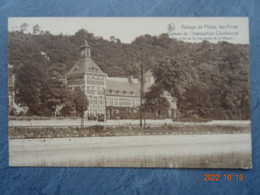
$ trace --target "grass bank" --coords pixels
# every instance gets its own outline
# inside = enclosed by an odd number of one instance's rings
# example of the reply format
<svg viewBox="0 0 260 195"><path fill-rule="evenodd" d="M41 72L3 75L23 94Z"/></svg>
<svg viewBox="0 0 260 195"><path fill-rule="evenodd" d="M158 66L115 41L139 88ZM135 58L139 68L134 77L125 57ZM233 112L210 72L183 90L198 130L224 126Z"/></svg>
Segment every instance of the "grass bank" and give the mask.
<svg viewBox="0 0 260 195"><path fill-rule="evenodd" d="M129 126L117 126L113 127L109 126L98 126L100 125L85 127L83 130L79 127L9 127L9 139L44 138L52 138L75 137L93 137L116 136L132 136L155 135L169 135L192 134L222 134L245 133L250 133L250 125L246 126L242 126L208 125L203 125L163 125L159 127L145 127L145 128Z"/></svg>

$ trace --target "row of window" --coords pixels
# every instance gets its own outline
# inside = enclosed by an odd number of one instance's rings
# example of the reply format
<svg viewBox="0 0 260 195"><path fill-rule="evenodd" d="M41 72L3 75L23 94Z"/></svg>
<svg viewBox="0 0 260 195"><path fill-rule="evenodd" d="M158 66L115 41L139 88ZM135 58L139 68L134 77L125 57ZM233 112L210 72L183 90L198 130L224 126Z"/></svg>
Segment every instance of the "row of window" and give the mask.
<svg viewBox="0 0 260 195"><path fill-rule="evenodd" d="M104 87L94 86L87 86L87 90L99 90L104 91Z"/></svg>
<svg viewBox="0 0 260 195"><path fill-rule="evenodd" d="M87 78L100 79L104 79L105 77L106 76L96 75L87 75Z"/></svg>
<svg viewBox="0 0 260 195"><path fill-rule="evenodd" d="M138 98L128 98L112 97L108 97L106 102L107 106L124 106L135 107L140 106L140 99ZM104 96L90 96L92 95L88 96L89 103L89 107L93 106L94 105L98 105L102 106L106 103L105 102Z"/></svg>
<svg viewBox="0 0 260 195"><path fill-rule="evenodd" d="M134 92L132 91L123 91L115 90L117 91L111 90L107 91L109 92L109 94L124 95L134 95Z"/></svg>
<svg viewBox="0 0 260 195"><path fill-rule="evenodd" d="M79 87L80 89L84 91L84 85L77 85L79 86L75 85L73 86L66 87L68 88L66 89L71 91L75 90L75 88Z"/></svg>
<svg viewBox="0 0 260 195"><path fill-rule="evenodd" d="M114 97L116 98L108 98L107 102L107 106L126 106L133 107L140 106L140 99L134 98L136 99L126 98L120 98Z"/></svg>
<svg viewBox="0 0 260 195"><path fill-rule="evenodd" d="M88 110L88 112L105 112L105 107L89 107Z"/></svg>
<svg viewBox="0 0 260 195"><path fill-rule="evenodd" d="M134 93L133 91L121 91L117 90L115 91L110 89L109 91L108 89L108 93L114 95L132 95L133 97ZM105 90L104 86L100 86L90 85L91 86L87 86L86 89L88 90L103 91ZM70 86L69 85L68 90L74 90L76 86ZM80 88L84 90L84 86L80 86L82 87ZM74 83L77 84L83 84L81 83Z"/></svg>
<svg viewBox="0 0 260 195"><path fill-rule="evenodd" d="M89 103L89 105L103 105L104 104L104 100L103 96L93 96L95 97L90 96L88 97Z"/></svg>

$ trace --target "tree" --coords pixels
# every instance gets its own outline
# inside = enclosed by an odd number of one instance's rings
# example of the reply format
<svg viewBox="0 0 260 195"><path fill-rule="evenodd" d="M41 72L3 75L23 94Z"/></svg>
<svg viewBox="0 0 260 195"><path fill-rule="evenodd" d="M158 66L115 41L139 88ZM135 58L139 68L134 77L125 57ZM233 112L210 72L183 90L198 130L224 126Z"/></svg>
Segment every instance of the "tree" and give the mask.
<svg viewBox="0 0 260 195"><path fill-rule="evenodd" d="M87 98L84 92L78 87L76 87L73 92L69 94L69 99L73 104L75 108L76 114L82 118L84 117L84 111L86 111L88 107L88 105L89 103Z"/></svg>
<svg viewBox="0 0 260 195"><path fill-rule="evenodd" d="M32 114L42 116L47 116L56 115L55 111L56 111L57 106L63 104L66 100L66 94L65 87L63 83L57 79L54 78L50 80L44 69L40 69L38 66L30 65L24 65L17 73L15 82L16 92L16 101L23 106L27 106Z"/></svg>
<svg viewBox="0 0 260 195"><path fill-rule="evenodd" d="M33 26L33 34L38 34L40 31L40 26L37 24Z"/></svg>
<svg viewBox="0 0 260 195"><path fill-rule="evenodd" d="M46 84L47 79L45 73L40 69L36 66L28 64L29 65L25 65L17 72L15 82L16 102L22 105L23 106L27 106L32 114L39 115L48 115L48 110L45 109L47 106L48 87Z"/></svg>
<svg viewBox="0 0 260 195"><path fill-rule="evenodd" d="M49 91L48 96L48 101L47 99L48 104L48 108L52 111L53 115L56 116L56 112L57 106L62 105L67 100L66 97L66 90L64 85L63 82L57 79L50 79L48 82Z"/></svg>
<svg viewBox="0 0 260 195"><path fill-rule="evenodd" d="M24 23L20 25L20 30L23 34L24 33L28 30L28 24L26 23Z"/></svg>
<svg viewBox="0 0 260 195"><path fill-rule="evenodd" d="M211 94L209 93L209 89L205 88L205 87L202 82L199 84L195 84L192 86L186 89L184 96L186 98L182 98L179 103L182 103L180 104L185 105L185 112L181 114L183 114L183 116L191 118L194 117L210 118L210 114L212 107L213 103L211 100ZM219 108L216 104L214 108L219 109Z"/></svg>
<svg viewBox="0 0 260 195"><path fill-rule="evenodd" d="M60 115L63 116L67 117L70 116L75 116L74 113L76 113L77 114L75 110L75 105L73 101L72 102L73 98L73 93L68 91L66 91L66 100L63 104L63 106L61 110L60 111Z"/></svg>
<svg viewBox="0 0 260 195"><path fill-rule="evenodd" d="M144 97L145 101L144 105L145 109L145 111L152 112L156 112L157 114L157 118L161 118L159 117L163 114L168 114L168 110L170 105L167 99L163 96L164 92L163 88L160 85L154 84L150 89L148 92L146 92Z"/></svg>
<svg viewBox="0 0 260 195"><path fill-rule="evenodd" d="M54 35L47 33L39 34L36 27L36 32L37 36L29 33L21 33L21 31L14 31L8 32L8 63L13 65L13 71L8 75L18 74L25 64L31 64L36 66L46 77L42 84L48 91L52 90L49 81L51 77L61 78L72 66L77 60L80 54L79 47L86 38L92 48L92 58L104 72L110 76L123 77L127 77L132 75L136 78L140 73L140 69L136 66L136 62L140 61L146 64L146 68L152 70L156 78L156 83L177 98L178 102L178 107L183 113L188 112L193 108L192 113L196 113L202 117L209 117L215 119L222 115L226 119L250 119L249 70L249 44L233 44L225 42L220 42L216 44L205 41L201 43L188 43L169 38L167 34L163 34L158 36L145 35L138 37L131 44L118 42L116 43L100 38L82 29L77 32L73 35ZM39 101L47 107L47 110L40 109L38 115L48 112L52 113L48 100L52 99L52 93L48 92ZM45 52L50 60L40 53ZM57 104L56 100L51 102L51 105ZM54 99L63 98L55 96ZM199 96L199 92L204 94ZM66 113L70 112L69 108Z"/></svg>
<svg viewBox="0 0 260 195"><path fill-rule="evenodd" d="M153 70L153 73L155 77L155 82L160 84L163 88L169 91L172 95L176 96L181 95L185 92L186 88L192 85L192 83L196 82L198 80L198 76L197 71L192 65L192 63L188 56L184 55L179 55L181 56L170 58L166 57L161 60Z"/></svg>

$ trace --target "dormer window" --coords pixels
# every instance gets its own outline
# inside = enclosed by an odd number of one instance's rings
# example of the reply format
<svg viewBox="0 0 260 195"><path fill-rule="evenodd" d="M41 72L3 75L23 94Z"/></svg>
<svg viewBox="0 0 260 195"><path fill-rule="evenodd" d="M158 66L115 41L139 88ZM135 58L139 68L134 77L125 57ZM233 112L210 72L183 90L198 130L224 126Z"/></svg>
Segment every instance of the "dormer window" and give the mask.
<svg viewBox="0 0 260 195"><path fill-rule="evenodd" d="M76 72L80 71L79 70L79 67L77 65L74 70Z"/></svg>

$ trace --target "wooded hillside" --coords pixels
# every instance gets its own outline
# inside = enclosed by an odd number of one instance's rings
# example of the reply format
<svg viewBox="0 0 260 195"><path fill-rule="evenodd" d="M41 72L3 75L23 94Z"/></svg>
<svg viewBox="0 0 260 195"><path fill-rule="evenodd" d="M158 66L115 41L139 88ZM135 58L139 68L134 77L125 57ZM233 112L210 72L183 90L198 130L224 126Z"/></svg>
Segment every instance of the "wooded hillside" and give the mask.
<svg viewBox="0 0 260 195"><path fill-rule="evenodd" d="M29 86L38 88L31 93L38 93L37 97L28 95L26 103L23 98L17 99L22 105L27 105L28 103L37 104L37 110L45 110L41 112L31 110L32 114L37 115L52 115L46 109L52 110L53 104L59 104L65 98L57 93L63 93L59 87L54 81L60 78L72 67L79 57L80 53L80 47L86 37L89 44L92 48L92 58L102 70L110 76L130 76L139 77L140 71L139 63L143 63L146 70L151 69L156 78L156 83L169 92L178 99L178 108L183 117L188 117L216 119L250 119L249 69L249 45L244 45L232 44L225 42L220 42L215 44L204 41L201 43L187 43L169 38L167 34L163 34L157 37L155 36L145 35L138 37L130 44L121 43L120 40L113 37L109 40L105 40L90 33L80 30L76 34L71 36L65 35L53 35L48 32L42 32L26 33L22 31L8 32L8 63L15 67L9 72L9 76L16 73L18 79L24 80L17 87L20 91ZM25 77L31 77L26 80L21 79ZM32 73L39 76L32 77ZM54 102L49 100L57 99Z"/></svg>

